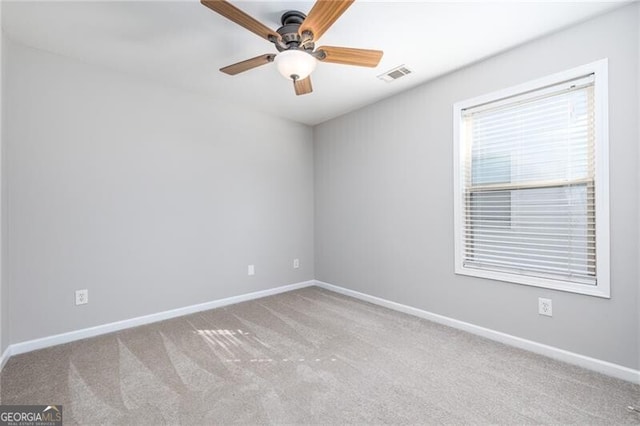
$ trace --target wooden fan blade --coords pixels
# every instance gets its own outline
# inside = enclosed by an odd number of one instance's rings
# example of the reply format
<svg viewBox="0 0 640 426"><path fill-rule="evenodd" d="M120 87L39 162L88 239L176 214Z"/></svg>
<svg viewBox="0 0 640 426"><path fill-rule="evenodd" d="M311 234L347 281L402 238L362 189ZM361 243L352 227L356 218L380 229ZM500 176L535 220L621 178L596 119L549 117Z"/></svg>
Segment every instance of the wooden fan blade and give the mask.
<svg viewBox="0 0 640 426"><path fill-rule="evenodd" d="M260 56L256 57L243 61L230 65L220 69L220 71L229 75L235 75L248 70L264 65L273 61L276 55L272 54L265 54Z"/></svg>
<svg viewBox="0 0 640 426"><path fill-rule="evenodd" d="M313 40L317 41L328 29L346 10L355 0L317 0L316 2L299 28L299 34L302 36L305 31L313 33Z"/></svg>
<svg viewBox="0 0 640 426"><path fill-rule="evenodd" d="M311 78L310 76L306 78L301 80L299 79L294 81L294 86L296 95L302 95L310 93L313 91L311 82Z"/></svg>
<svg viewBox="0 0 640 426"><path fill-rule="evenodd" d="M324 62L369 67L376 67L380 61L383 55L383 51L377 50L362 49L328 46L325 46L318 48L317 53L321 54L318 59ZM324 53L324 58L322 57L322 53Z"/></svg>
<svg viewBox="0 0 640 426"><path fill-rule="evenodd" d="M271 42L274 37L279 40L280 35L241 10L224 0L201 0L202 4L221 15Z"/></svg>

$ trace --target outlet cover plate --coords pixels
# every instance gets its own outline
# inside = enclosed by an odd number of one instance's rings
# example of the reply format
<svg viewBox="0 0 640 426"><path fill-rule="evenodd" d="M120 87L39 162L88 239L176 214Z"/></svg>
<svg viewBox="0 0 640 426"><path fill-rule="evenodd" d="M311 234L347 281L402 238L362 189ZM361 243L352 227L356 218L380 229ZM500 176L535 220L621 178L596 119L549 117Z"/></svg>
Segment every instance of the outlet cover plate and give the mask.
<svg viewBox="0 0 640 426"><path fill-rule="evenodd" d="M76 290L75 293L75 303L76 305L80 305L87 304L88 302L88 289L83 289L81 290Z"/></svg>
<svg viewBox="0 0 640 426"><path fill-rule="evenodd" d="M539 298L538 308L538 312L540 315L549 316L553 316L552 309L552 301L551 299L543 298Z"/></svg>

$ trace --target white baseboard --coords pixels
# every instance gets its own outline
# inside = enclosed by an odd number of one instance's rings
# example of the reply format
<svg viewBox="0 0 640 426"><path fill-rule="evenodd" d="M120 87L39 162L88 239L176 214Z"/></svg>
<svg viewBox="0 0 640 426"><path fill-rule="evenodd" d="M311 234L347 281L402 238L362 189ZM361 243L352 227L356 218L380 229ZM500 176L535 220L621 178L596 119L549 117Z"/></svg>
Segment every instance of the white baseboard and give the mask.
<svg viewBox="0 0 640 426"><path fill-rule="evenodd" d="M231 297L161 312L120 321L55 335L31 340L10 345L2 356L2 367L11 355L12 356L48 347L97 336L121 330L190 314L260 298L294 290L314 285L315 281L311 280L264 290Z"/></svg>
<svg viewBox="0 0 640 426"><path fill-rule="evenodd" d="M509 345L598 372L610 376L631 382L640 384L640 370L636 370L616 364L582 355L551 346L518 337L427 311L387 300L316 280L315 285L322 288L378 305L394 310L415 316L458 329Z"/></svg>
<svg viewBox="0 0 640 426"><path fill-rule="evenodd" d="M391 309L475 334L486 338L572 364L627 381L640 384L640 371L539 343L476 325L416 308L316 280L302 282L213 301L106 324L9 345L0 357L0 372L11 356L91 337L190 314L286 292L315 285L319 287Z"/></svg>
<svg viewBox="0 0 640 426"><path fill-rule="evenodd" d="M5 350L0 356L0 370L1 372L3 368L6 363L9 359L11 355L11 346L10 346L5 349Z"/></svg>

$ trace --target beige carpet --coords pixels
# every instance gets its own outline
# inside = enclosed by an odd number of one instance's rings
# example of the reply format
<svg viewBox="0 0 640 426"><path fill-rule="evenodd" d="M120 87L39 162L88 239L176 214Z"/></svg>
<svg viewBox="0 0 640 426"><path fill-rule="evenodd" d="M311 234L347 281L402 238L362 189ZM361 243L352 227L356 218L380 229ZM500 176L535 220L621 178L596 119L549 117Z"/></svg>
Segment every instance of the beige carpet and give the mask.
<svg viewBox="0 0 640 426"><path fill-rule="evenodd" d="M640 403L640 387L436 324L313 287L12 357L1 374L2 404L63 404L65 424L228 424L307 423L326 424L362 423L535 424L640 424L640 415L626 411L627 405Z"/></svg>

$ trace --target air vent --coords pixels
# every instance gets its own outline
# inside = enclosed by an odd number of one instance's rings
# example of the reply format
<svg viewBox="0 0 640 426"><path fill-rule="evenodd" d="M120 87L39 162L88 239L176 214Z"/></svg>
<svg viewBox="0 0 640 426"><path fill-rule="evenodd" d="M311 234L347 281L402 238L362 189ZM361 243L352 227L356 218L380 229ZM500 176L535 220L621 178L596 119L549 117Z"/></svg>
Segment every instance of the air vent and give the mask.
<svg viewBox="0 0 640 426"><path fill-rule="evenodd" d="M403 77L413 72L404 65L399 66L394 68L378 76L378 78L386 82L391 82Z"/></svg>

